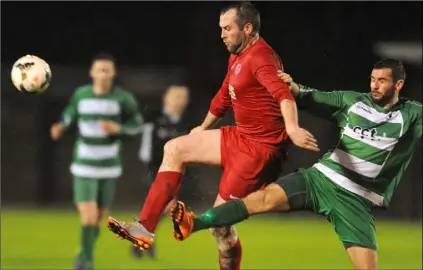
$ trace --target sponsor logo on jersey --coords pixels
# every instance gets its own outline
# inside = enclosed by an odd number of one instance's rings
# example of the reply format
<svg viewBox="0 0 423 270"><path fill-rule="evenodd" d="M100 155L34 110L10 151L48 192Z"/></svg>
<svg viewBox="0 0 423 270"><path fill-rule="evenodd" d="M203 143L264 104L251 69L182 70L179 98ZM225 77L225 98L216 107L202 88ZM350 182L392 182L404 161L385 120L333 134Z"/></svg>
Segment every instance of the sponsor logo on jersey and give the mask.
<svg viewBox="0 0 423 270"><path fill-rule="evenodd" d="M237 76L240 72L241 70L241 64L237 64L236 68L235 66L235 71L234 71Z"/></svg>
<svg viewBox="0 0 423 270"><path fill-rule="evenodd" d="M361 139L363 139L366 137L371 139L372 140L376 140L374 139L381 140L376 138L377 132L376 128L363 128L358 126L354 126L352 130L356 133L360 135Z"/></svg>

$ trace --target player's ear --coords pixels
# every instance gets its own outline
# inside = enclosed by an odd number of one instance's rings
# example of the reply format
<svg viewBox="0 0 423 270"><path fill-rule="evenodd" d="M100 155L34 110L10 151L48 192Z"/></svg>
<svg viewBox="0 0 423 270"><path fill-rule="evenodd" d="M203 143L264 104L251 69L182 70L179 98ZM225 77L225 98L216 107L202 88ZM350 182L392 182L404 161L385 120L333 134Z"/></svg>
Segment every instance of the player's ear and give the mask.
<svg viewBox="0 0 423 270"><path fill-rule="evenodd" d="M90 78L93 78L93 68L91 67L89 71L89 74Z"/></svg>
<svg viewBox="0 0 423 270"><path fill-rule="evenodd" d="M253 32L253 27L251 23L247 23L244 27L244 31L247 35L251 35Z"/></svg>
<svg viewBox="0 0 423 270"><path fill-rule="evenodd" d="M403 88L404 84L404 80L398 80L395 84L395 88L398 92L399 91Z"/></svg>

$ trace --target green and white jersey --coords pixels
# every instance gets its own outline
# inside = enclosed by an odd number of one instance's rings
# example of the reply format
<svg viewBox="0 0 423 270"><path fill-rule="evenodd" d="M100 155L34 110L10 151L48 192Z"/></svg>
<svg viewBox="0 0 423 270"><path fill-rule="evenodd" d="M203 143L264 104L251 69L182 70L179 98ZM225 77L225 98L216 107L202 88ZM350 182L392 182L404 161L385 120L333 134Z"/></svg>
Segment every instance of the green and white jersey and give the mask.
<svg viewBox="0 0 423 270"><path fill-rule="evenodd" d="M70 169L74 176L92 179L116 178L122 175L122 171L121 161L122 147L121 138L125 135L135 135L141 132L142 117L138 110L138 106L136 101L131 93L116 86L107 94L103 95L94 95L92 85L86 85L77 89L63 113L61 122L67 130L72 127L76 127L78 131L78 137L75 143L74 152L74 158ZM99 123L103 120L110 120L121 124L121 134L112 136L108 135L101 129Z"/></svg>
<svg viewBox="0 0 423 270"><path fill-rule="evenodd" d="M416 143L422 137L422 104L402 97L391 109L384 109L373 102L370 93L365 94L353 91L341 91L325 92L303 86L300 86L300 93L297 97L298 104L312 113L335 121L340 129L340 139L335 149L325 154L314 167L340 186L372 201L375 205L387 207L412 157Z"/></svg>

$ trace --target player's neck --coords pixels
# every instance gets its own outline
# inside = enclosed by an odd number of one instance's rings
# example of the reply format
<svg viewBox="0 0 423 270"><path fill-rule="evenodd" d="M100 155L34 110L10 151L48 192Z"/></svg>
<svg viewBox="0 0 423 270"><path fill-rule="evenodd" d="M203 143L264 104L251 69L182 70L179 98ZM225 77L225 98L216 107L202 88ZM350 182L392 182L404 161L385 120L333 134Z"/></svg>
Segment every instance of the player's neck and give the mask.
<svg viewBox="0 0 423 270"><path fill-rule="evenodd" d="M395 95L388 103L383 106L384 109L391 109L399 100L399 99L398 95Z"/></svg>
<svg viewBox="0 0 423 270"><path fill-rule="evenodd" d="M96 95L104 95L109 93L112 87L112 85L98 85L94 84L93 87L93 93Z"/></svg>
<svg viewBox="0 0 423 270"><path fill-rule="evenodd" d="M243 52L248 48L254 44L254 43L260 39L260 38L259 34L257 34L247 39L244 46L241 47L238 53L239 54L241 54Z"/></svg>

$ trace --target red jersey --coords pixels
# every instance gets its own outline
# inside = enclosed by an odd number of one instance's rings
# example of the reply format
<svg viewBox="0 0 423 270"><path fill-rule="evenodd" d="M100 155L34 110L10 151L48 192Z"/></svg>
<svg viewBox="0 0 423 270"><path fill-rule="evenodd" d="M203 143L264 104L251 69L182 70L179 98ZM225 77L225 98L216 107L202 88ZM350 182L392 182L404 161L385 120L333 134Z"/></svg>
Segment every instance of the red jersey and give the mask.
<svg viewBox="0 0 423 270"><path fill-rule="evenodd" d="M229 60L228 71L220 89L211 102L210 111L215 116L222 117L229 107L233 107L237 129L241 135L251 140L277 146L287 138L285 127L281 111L280 104L284 99L294 100L287 84L280 79L277 75L277 70L283 69L281 61L277 53L261 38L238 55L231 54Z"/></svg>

